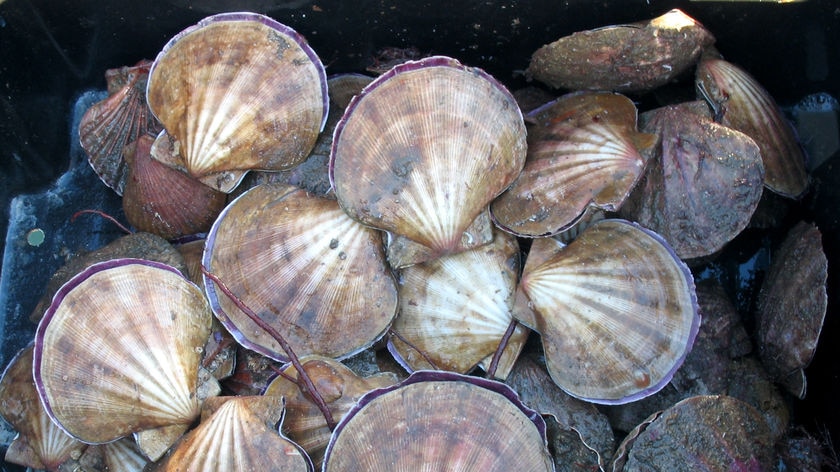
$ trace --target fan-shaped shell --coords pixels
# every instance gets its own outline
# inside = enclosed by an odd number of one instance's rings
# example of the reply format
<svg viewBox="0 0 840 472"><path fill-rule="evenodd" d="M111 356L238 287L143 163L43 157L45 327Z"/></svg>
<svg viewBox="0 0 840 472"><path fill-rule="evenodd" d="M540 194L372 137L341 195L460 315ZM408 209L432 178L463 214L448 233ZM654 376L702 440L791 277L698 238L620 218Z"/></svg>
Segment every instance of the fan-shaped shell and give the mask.
<svg viewBox="0 0 840 472"><path fill-rule="evenodd" d="M653 232L622 220L603 220L586 229L570 246L559 249L557 243L550 239L534 240L520 285L536 312L535 320L522 320L541 333L548 371L556 384L575 397L594 402L612 404L629 402L652 394L666 385L689 351L699 328L699 319L692 275L665 241Z"/></svg>
<svg viewBox="0 0 840 472"><path fill-rule="evenodd" d="M351 355L370 345L384 333L396 313L397 297L396 286L385 261L380 233L349 218L333 200L316 197L300 189L279 184L267 184L252 188L232 202L218 218L207 238L203 265L224 283L236 296L283 336L298 356L317 354L329 357L343 357ZM287 361L287 355L273 338L243 313L209 279L204 280L214 313L241 344L274 359Z"/></svg>
<svg viewBox="0 0 840 472"><path fill-rule="evenodd" d="M290 365L283 370L286 375L278 375L266 388L264 395L282 397L286 399L286 411L282 429L288 436L305 450L319 470L323 461L323 454L332 433L322 412L311 399L310 395L303 393L297 382L301 382L298 371ZM336 360L319 356L308 356L299 360L329 409L334 421L339 421L357 402L363 395L372 390L393 385L399 381L394 373L381 373L363 378Z"/></svg>
<svg viewBox="0 0 840 472"><path fill-rule="evenodd" d="M29 345L18 353L10 362L3 373L0 382L0 416L6 421L19 433L9 446L5 456L5 461L37 469L57 470L60 464L85 450L87 446L70 436L51 420L44 410L36 389L32 374L33 346Z"/></svg>
<svg viewBox="0 0 840 472"><path fill-rule="evenodd" d="M187 435L156 470L163 472L188 470L197 472L248 471L296 471L307 472L313 470L311 463L298 445L280 435L273 425L282 420L283 400L279 397L243 397L216 398L224 402L194 430ZM270 413L266 419L263 413Z"/></svg>
<svg viewBox="0 0 840 472"><path fill-rule="evenodd" d="M486 357L493 355L513 319L512 314L516 282L519 271L519 248L514 236L496 230L494 241L490 244L402 269L399 274L399 313L392 328L398 335L389 338L389 349L409 370L438 369L467 373ZM508 347L516 355L524 344L527 334L525 329ZM506 372L499 376L506 377Z"/></svg>
<svg viewBox="0 0 840 472"><path fill-rule="evenodd" d="M805 166L805 155L792 127L786 120L778 106L770 95L754 78L741 68L725 60L713 58L705 58L698 65L696 73L697 87L702 97L708 102L714 113L716 121L750 136L759 147L765 170L764 185L770 190L785 197L798 198L808 189L808 175Z"/></svg>
<svg viewBox="0 0 840 472"><path fill-rule="evenodd" d="M229 193L249 169L276 170L292 167L306 158L326 120L328 107L325 71L318 57L301 36L290 28L268 17L252 13L225 13L209 17L178 34L165 45L151 68L146 95L150 108L172 137L177 140L180 160L169 164L180 167L212 187Z"/></svg>
<svg viewBox="0 0 840 472"><path fill-rule="evenodd" d="M328 446L323 471L405 472L421 470L460 471L553 471L554 467L545 442L545 424L540 415L522 404L514 391L502 383L458 374L433 371L417 371L399 385L370 392L339 423Z"/></svg>
<svg viewBox="0 0 840 472"><path fill-rule="evenodd" d="M88 443L105 443L138 431L172 425L189 424L198 415L200 400L197 396L197 375L203 347L209 334L211 315L207 302L200 290L174 269L159 263L135 259L119 259L93 265L73 278L60 289L37 330L34 351L34 375L39 394L49 415L70 434Z"/></svg>
<svg viewBox="0 0 840 472"><path fill-rule="evenodd" d="M407 238L427 248L431 258L458 251L471 241L463 234L490 202L509 185L523 168L526 146L524 121L515 100L507 90L494 79L482 71L464 66L449 57L434 57L399 65L370 84L351 102L336 130L331 155L330 178L341 206L352 217L366 224Z"/></svg>
<svg viewBox="0 0 840 472"><path fill-rule="evenodd" d="M636 143L652 146L655 136L636 132L636 108L628 98L618 94L606 93L575 93L566 95L529 113L528 152L523 171L512 185L492 203L491 208L495 222L505 230L521 236L547 236L563 231L580 219L590 205L614 212L620 207L641 176L645 165L645 160L637 148Z"/></svg>

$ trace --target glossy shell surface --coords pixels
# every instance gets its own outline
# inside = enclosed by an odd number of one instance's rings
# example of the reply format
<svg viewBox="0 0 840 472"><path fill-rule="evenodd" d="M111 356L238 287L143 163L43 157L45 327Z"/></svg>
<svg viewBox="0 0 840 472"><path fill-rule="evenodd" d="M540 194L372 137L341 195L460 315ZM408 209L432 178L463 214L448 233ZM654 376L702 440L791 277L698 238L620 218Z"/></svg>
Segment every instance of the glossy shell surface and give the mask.
<svg viewBox="0 0 840 472"><path fill-rule="evenodd" d="M330 177L340 204L349 215L363 223L409 239L428 249L429 259L459 250L470 242L464 234L490 201L505 189L520 172L524 163L526 145L524 121L517 105L510 93L494 79L482 71L464 66L450 58L437 56L399 65L372 82L349 105L335 133L331 158Z"/></svg>
<svg viewBox="0 0 840 472"><path fill-rule="evenodd" d="M201 353L210 330L211 312L201 291L174 269L162 264L136 259L118 259L93 265L66 283L58 292L37 330L34 353L34 375L39 394L49 415L70 434L88 443L105 443L135 432L171 425L188 424L199 414L199 400L196 396Z"/></svg>
<svg viewBox="0 0 840 472"><path fill-rule="evenodd" d="M625 220L601 220L587 229L566 248L551 239L534 240L522 277L521 286L535 312L535 319L522 321L541 333L548 371L555 383L573 396L598 403L613 404L634 401L658 391L668 383L692 346L700 324L693 279L689 271L660 236Z"/></svg>
<svg viewBox="0 0 840 472"><path fill-rule="evenodd" d="M373 391L364 396L357 405L337 426L326 453L324 471L404 472L422 470L497 471L523 470L534 471L554 471L545 441L545 424L539 414L522 405L514 391L502 383L457 374L432 371L419 371L397 386Z"/></svg>
<svg viewBox="0 0 840 472"><path fill-rule="evenodd" d="M396 313L397 299L396 285L386 264L379 231L364 226L348 217L334 200L316 197L300 189L279 183L256 186L233 201L217 219L207 239L204 256L204 266L217 277L243 302L284 337L299 356L317 354L329 357L347 357L365 348L383 335ZM274 359L288 361L287 355L273 338L237 308L212 281L204 280L214 313L241 344Z"/></svg>
<svg viewBox="0 0 840 472"><path fill-rule="evenodd" d="M249 169L276 170L292 167L306 158L325 122L328 108L325 70L318 57L301 36L290 28L268 17L252 13L224 13L209 17L178 34L165 45L152 66L147 87L147 97L150 108L177 142L180 160L169 164L181 168L216 189L230 193Z"/></svg>

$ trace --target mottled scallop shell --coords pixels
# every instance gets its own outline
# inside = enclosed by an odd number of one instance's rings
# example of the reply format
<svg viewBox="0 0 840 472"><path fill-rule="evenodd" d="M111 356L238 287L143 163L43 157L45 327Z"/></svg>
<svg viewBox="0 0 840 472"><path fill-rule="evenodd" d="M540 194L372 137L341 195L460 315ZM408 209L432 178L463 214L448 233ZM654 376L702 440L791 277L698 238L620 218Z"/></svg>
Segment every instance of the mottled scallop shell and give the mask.
<svg viewBox="0 0 840 472"><path fill-rule="evenodd" d="M580 219L589 206L615 211L620 207L641 176L645 166L645 160L637 148L637 143L647 148L653 145L654 136L638 133L636 129L636 106L626 97L618 94L593 92L568 94L535 110L528 114L528 153L523 171L510 187L492 203L491 210L495 222L505 230L521 236L534 237L552 235L567 229Z"/></svg>
<svg viewBox="0 0 840 472"><path fill-rule="evenodd" d="M554 87L575 90L609 90L625 92L635 92L648 91L666 84L694 65L704 48L714 43L714 37L702 25L679 10L675 9L649 21L633 24L608 26L574 33L542 47L534 53L526 73L530 77Z"/></svg>
<svg viewBox="0 0 840 472"><path fill-rule="evenodd" d="M34 376L39 394L49 415L69 433L85 442L104 443L143 430L191 423L199 413L200 400L197 395L199 365L211 322L211 312L201 291L174 269L163 264L137 259L118 259L93 265L73 278L60 289L37 329L34 353Z"/></svg>
<svg viewBox="0 0 840 472"><path fill-rule="evenodd" d="M109 96L103 100L92 105L85 113L79 123L79 132L80 144L88 156L89 163L101 180L118 194L122 196L127 177L127 169L123 157L123 148L141 136L148 134L155 136L161 127L146 104L145 92L151 61L142 61L134 66L108 70L106 74Z"/></svg>
<svg viewBox="0 0 840 472"><path fill-rule="evenodd" d="M349 105L335 133L331 157L330 178L341 206L352 217L363 223L408 239L426 248L425 253L400 265L408 265L459 251L477 244L465 232L491 201L509 185L522 169L526 148L526 133L522 116L513 97L501 84L481 70L464 66L450 58L437 56L397 66L371 83Z"/></svg>
<svg viewBox="0 0 840 472"><path fill-rule="evenodd" d="M303 448L309 455L318 471L322 465L324 452L332 433L321 410L317 407L308 394L304 394L298 384L301 380L296 369L290 365L283 370L285 375L278 375L266 388L264 395L286 398L286 410L282 430L292 440ZM394 373L381 373L363 378L336 360L319 356L307 356L299 360L329 409L334 421L339 421L357 402L363 395L372 390L393 385L399 381Z"/></svg>
<svg viewBox="0 0 840 472"><path fill-rule="evenodd" d="M165 45L152 66L147 87L147 97L150 108L177 143L179 158L167 163L182 169L212 187L229 193L249 169L278 170L291 167L303 161L311 150L327 116L328 107L325 70L318 57L298 33L271 18L253 13L223 13L205 19L175 36Z"/></svg>
<svg viewBox="0 0 840 472"><path fill-rule="evenodd" d="M689 351L699 328L699 318L693 280L689 271L663 239L651 231L623 220L603 220L586 229L572 244L561 248L558 242L546 238L534 240L523 273L520 286L535 311L533 318L520 320L541 333L548 372L556 384L573 396L596 403L615 404L630 402L654 393L666 385Z"/></svg>
<svg viewBox="0 0 840 472"><path fill-rule="evenodd" d="M692 259L710 255L720 250L749 224L762 196L764 177L764 168L758 146L745 134L714 122L710 119L701 102L688 102L655 109L642 115L643 131L659 134L659 139L642 180L621 210L622 216L656 232L666 239L681 259Z"/></svg>
<svg viewBox="0 0 840 472"><path fill-rule="evenodd" d="M722 59L704 58L697 67L696 76L697 89L703 99L707 101L712 109L716 121L750 136L759 147L764 164L765 172L764 184L769 190L786 197L797 198L803 195L808 186L808 176L805 164L805 155L792 127L768 92L750 75L739 67Z"/></svg>
<svg viewBox="0 0 840 472"><path fill-rule="evenodd" d="M241 396L237 397L217 397L211 401L215 410L181 441L155 470L159 472L173 471L216 472L239 471L291 471L309 472L314 469L308 458L298 445L279 434L274 426L283 419L283 401L282 397Z"/></svg>
<svg viewBox="0 0 840 472"><path fill-rule="evenodd" d="M150 153L154 137L145 134L126 147L124 156L128 169L129 177L126 182L123 195L123 208L128 222L138 230L154 233L168 240L180 237L208 231L212 224L227 202L227 195L203 184L189 176L153 159Z"/></svg>
<svg viewBox="0 0 840 472"><path fill-rule="evenodd" d="M828 274L828 261L822 247L822 237L818 228L805 222L799 222L790 231L775 254L762 285L758 301L757 339L760 357L771 376L787 385L786 377L794 381L789 389L797 396L804 397L806 391L802 371L809 364L816 350L828 306L827 282Z"/></svg>
<svg viewBox="0 0 840 472"><path fill-rule="evenodd" d="M487 245L404 268L399 273L399 312L391 329L397 333L389 338L389 350L408 370L439 369L467 373L484 359L494 354L511 322L516 283L520 265L518 244L512 235L497 230L494 241ZM528 333L524 329L508 347L514 354L514 359L523 346ZM507 377L505 371L500 377Z"/></svg>
<svg viewBox="0 0 840 472"><path fill-rule="evenodd" d="M18 434L7 448L5 461L37 469L57 470L60 464L74 456L78 456L88 446L70 436L51 420L44 410L36 389L32 374L33 346L31 345L22 350L10 361L0 380L0 415Z"/></svg>
<svg viewBox="0 0 840 472"><path fill-rule="evenodd" d="M417 371L402 383L395 386L370 392L346 415L336 428L327 449L323 472L403 472L425 470L443 471L482 472L519 470L533 472L555 470L545 440L545 423L539 414L523 405L514 391L502 383L448 372L430 371Z"/></svg>
<svg viewBox="0 0 840 472"><path fill-rule="evenodd" d="M265 184L250 189L231 203L215 222L207 239L204 256L204 266L217 277L246 305L284 337L298 356L316 354L337 358L349 356L367 347L384 334L396 313L397 299L396 285L385 260L380 233L349 218L334 200L316 197L301 189L280 184ZM240 344L274 359L287 361L288 357L277 341L234 305L212 281L204 279L213 311Z"/></svg>

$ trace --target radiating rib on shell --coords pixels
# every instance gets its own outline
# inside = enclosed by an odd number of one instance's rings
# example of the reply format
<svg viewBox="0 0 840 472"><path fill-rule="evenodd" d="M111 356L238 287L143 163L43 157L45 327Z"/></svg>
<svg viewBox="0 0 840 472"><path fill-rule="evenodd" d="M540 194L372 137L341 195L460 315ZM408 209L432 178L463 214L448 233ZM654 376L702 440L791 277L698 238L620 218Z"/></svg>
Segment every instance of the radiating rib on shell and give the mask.
<svg viewBox="0 0 840 472"><path fill-rule="evenodd" d="M277 170L292 167L306 158L326 120L328 106L325 71L317 56L298 33L268 17L252 13L223 13L205 19L175 36L162 50L151 69L147 91L149 105L166 129L180 144L180 156L187 171L207 184L229 193L238 182L214 182L216 173L224 177L226 171Z"/></svg>
<svg viewBox="0 0 840 472"><path fill-rule="evenodd" d="M239 197L224 210L212 228L207 240L204 257L204 266L219 278L248 306L287 340L298 355L318 354L330 357L350 356L370 345L384 333L396 313L396 285L385 262L380 233L349 218L334 201L313 196L300 189L279 184L268 184L255 187ZM218 290L213 282L204 280L214 313L241 344L274 359L287 361L287 355L276 341L259 327Z"/></svg>
<svg viewBox="0 0 840 472"><path fill-rule="evenodd" d="M740 67L721 59L708 58L701 61L696 72L698 91L709 104L720 123L739 131L753 138L759 147L764 164L765 176L764 184L768 189L785 197L798 198L807 190L808 178L805 162L805 155L796 137L792 126L788 123L772 97L756 80Z"/></svg>
<svg viewBox="0 0 840 472"><path fill-rule="evenodd" d="M119 259L93 265L69 281L60 289L37 330L34 354L34 375L39 394L49 415L69 433L87 443L105 443L137 431L169 425L189 423L198 415L199 401L196 397L197 372L203 347L209 333L211 314L205 298L198 288L170 266L137 259Z"/></svg>
<svg viewBox="0 0 840 472"><path fill-rule="evenodd" d="M34 383L32 373L33 347L31 344L15 355L6 368L0 380L0 417L7 421L18 434L8 447L5 457L5 461L37 469L57 470L59 465L84 450L88 446L70 436L51 420L43 408Z"/></svg>
<svg viewBox="0 0 840 472"><path fill-rule="evenodd" d="M486 357L495 352L512 319L515 285L519 270L519 249L514 236L496 230L494 241L490 244L402 269L399 276L399 313L393 324L393 330L410 343L412 347L396 337L389 338L389 349L409 371L434 368L467 373ZM526 336L519 336L516 343L508 347L516 354L524 343ZM417 348L432 360L435 365L429 365Z"/></svg>
<svg viewBox="0 0 840 472"><path fill-rule="evenodd" d="M429 248L438 255L456 251L465 231L491 200L510 184L523 167L526 146L524 122L514 99L499 83L480 70L465 67L451 58L434 57L399 65L370 84L351 102L336 130L331 157L330 178L341 206L354 218L364 223L408 238Z"/></svg>
<svg viewBox="0 0 840 472"><path fill-rule="evenodd" d="M521 284L536 312L533 328L541 333L548 370L556 384L575 397L594 402L612 404L629 402L654 393L666 385L689 351L700 325L693 280L687 268L658 235L623 220L602 220L584 231L572 244L560 250L550 239L536 239L530 251L537 263L526 262Z"/></svg>
<svg viewBox="0 0 840 472"><path fill-rule="evenodd" d="M266 388L264 395L282 397L286 399L286 410L282 430L308 453L316 468L320 470L323 460L324 451L329 441L332 432L327 424L323 414L311 399L310 395L304 394L298 384L289 379L300 379L296 369L291 364L284 369L286 376L278 375ZM357 402L363 395L372 390L387 387L398 383L396 374L383 372L364 378L356 375L353 371L336 360L319 356L308 356L301 359L301 363L327 405L334 420L339 421Z"/></svg>
<svg viewBox="0 0 840 472"><path fill-rule="evenodd" d="M405 472L423 470L446 471L553 471L554 467L545 442L545 424L540 415L522 404L515 392L502 383L448 372L430 371L417 371L402 383L395 386L370 392L343 419L336 428L328 446L323 471Z"/></svg>
<svg viewBox="0 0 840 472"><path fill-rule="evenodd" d="M296 471L307 472L313 470L310 462L299 446L281 435L272 426L282 420L283 400L279 397L243 397L218 398L225 402L217 409L194 430L187 435L174 449L171 454L157 470L161 472L170 471L218 472L237 471ZM276 413L271 422L271 428L258 413L252 410L251 404L256 402L260 404L273 403L279 405L271 410ZM256 407L263 410L263 404Z"/></svg>

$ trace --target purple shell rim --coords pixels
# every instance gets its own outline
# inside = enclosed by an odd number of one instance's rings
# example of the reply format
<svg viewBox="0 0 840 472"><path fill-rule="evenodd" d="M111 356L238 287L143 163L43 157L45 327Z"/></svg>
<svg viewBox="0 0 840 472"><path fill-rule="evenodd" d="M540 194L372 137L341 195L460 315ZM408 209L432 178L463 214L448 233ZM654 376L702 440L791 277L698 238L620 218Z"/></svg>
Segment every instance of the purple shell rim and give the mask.
<svg viewBox="0 0 840 472"><path fill-rule="evenodd" d="M527 418L533 422L545 445L547 440L546 431L546 423L540 413L524 404L516 391L506 384L494 380L447 371L433 370L417 370L404 380L394 385L372 390L362 396L356 403L344 416L335 427L326 448L323 462L325 471L335 442L346 425L354 416L376 398L408 385L425 382L466 382L502 395L517 407Z"/></svg>
<svg viewBox="0 0 840 472"><path fill-rule="evenodd" d="M39 397L46 413L53 422L63 431L71 437L87 444L104 444L118 440L119 438L103 443L91 443L78 437L64 427L55 415L49 402L41 376L41 362L43 358L43 338L50 322L54 317L58 307L66 296L74 289L94 274L113 268L136 264L143 265L172 272L183 278L187 282L194 285L177 269L169 265L159 262L136 258L117 258L93 264L81 271L61 286L54 296L44 315L38 325L33 343L33 379Z"/></svg>
<svg viewBox="0 0 840 472"><path fill-rule="evenodd" d="M658 392L668 384L684 362L686 357L692 348L699 330L701 319L695 288L694 279L688 267L677 255L675 251L661 235L635 222L617 218L601 220L595 223L593 227L606 222L611 222L630 225L642 231L663 246L682 272L686 283L686 287L690 293L693 316L685 348L679 357L675 359L672 368L654 385L621 398L610 399L585 397L572 393L561 387L568 394L578 399L592 403L607 405L619 405L633 402L647 397Z"/></svg>
<svg viewBox="0 0 840 472"><path fill-rule="evenodd" d="M424 58L414 61L409 61L399 64L377 77L358 94L353 97L336 126L333 134L328 167L328 175L331 188L335 191L335 161L337 145L342 135L346 122L361 101L374 90L391 78L400 74L433 67L449 67L474 74L487 81L494 86L512 101L512 103L516 103L515 98L505 86L491 75L480 68L463 65L460 61L448 56L438 55ZM521 118L522 112L517 106L516 108Z"/></svg>
<svg viewBox="0 0 840 472"><path fill-rule="evenodd" d="M325 67L319 57L308 43L305 37L292 28L268 16L252 12L243 11L239 12L226 12L213 15L204 18L194 25L190 26L173 36L164 46L151 64L148 75L149 79L146 85L146 95L148 96L152 76L159 62L177 42L194 32L210 24L227 21L251 21L260 23L294 40L309 58L318 71L320 86L322 94L322 119L319 132L323 131L328 117L329 107L328 87ZM154 111L150 110L157 120L160 121Z"/></svg>

